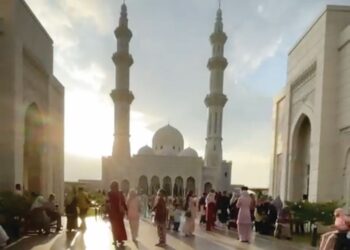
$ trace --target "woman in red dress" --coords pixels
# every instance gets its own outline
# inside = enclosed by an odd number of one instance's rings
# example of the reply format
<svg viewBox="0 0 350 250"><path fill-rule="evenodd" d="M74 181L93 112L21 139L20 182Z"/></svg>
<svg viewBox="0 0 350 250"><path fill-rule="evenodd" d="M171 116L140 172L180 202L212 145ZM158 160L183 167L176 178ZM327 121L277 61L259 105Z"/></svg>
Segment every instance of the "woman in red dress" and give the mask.
<svg viewBox="0 0 350 250"><path fill-rule="evenodd" d="M206 230L210 232L215 225L216 215L216 208L215 191L213 190L211 190L207 196L206 199Z"/></svg>
<svg viewBox="0 0 350 250"><path fill-rule="evenodd" d="M118 182L114 181L113 181L110 186L110 192L108 193L108 197L106 206L108 211L109 219L112 227L112 231L114 240L114 244L118 244L115 242L118 242L120 246L123 246L125 240L126 242L127 238L124 222L124 217L127 210L127 208L123 194L119 191L119 186Z"/></svg>

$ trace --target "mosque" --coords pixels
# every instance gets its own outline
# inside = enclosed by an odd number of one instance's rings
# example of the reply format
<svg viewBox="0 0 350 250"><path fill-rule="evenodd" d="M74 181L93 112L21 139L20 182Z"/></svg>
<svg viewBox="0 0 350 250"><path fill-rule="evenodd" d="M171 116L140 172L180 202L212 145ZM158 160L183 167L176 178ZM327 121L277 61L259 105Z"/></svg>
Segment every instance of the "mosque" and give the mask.
<svg viewBox="0 0 350 250"><path fill-rule="evenodd" d="M198 156L197 151L190 147L184 149L184 138L180 131L170 125L166 125L155 132L151 146L146 145L140 149L136 155L130 156L129 130L130 126L130 105L135 97L129 88L129 82L130 68L133 63L133 59L129 52L129 44L133 34L128 27L127 9L125 2L121 7L121 14L118 26L114 32L117 39L117 51L112 58L116 68L116 86L110 95L114 103L115 115L115 126L113 152L111 156L102 158L102 182L106 190L111 180L117 180L121 185L122 191L126 193L132 188L137 188L140 193L152 195L160 188L164 189L168 195L177 196L182 196L187 192L192 190L197 193L208 191L213 188L217 190L228 190L231 184L231 163L222 159L222 127L223 109L227 101L227 97L223 92L223 75L228 63L224 55L224 47L227 37L223 30L222 13L221 8L217 11L214 31L210 37L212 48L212 56L209 60L207 66L210 72L210 92L205 98L205 104L208 109L208 116L205 155L204 159Z"/></svg>
<svg viewBox="0 0 350 250"><path fill-rule="evenodd" d="M350 117L349 113L350 97L350 6L339 6L329 5L310 27L290 51L288 56L287 83L279 95L275 98L274 107L274 137L272 167L270 186L270 192L273 196L280 195L283 200L300 200L303 195L307 195L310 201L327 201L332 200L343 201L348 208L350 204Z"/></svg>

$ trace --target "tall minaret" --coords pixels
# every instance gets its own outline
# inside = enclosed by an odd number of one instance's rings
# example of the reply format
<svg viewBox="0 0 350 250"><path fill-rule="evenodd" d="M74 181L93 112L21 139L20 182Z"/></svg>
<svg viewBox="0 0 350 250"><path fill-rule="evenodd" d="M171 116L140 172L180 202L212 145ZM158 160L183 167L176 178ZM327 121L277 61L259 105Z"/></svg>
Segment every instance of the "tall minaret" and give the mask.
<svg viewBox="0 0 350 250"><path fill-rule="evenodd" d="M211 34L210 39L212 47L212 56L209 60L207 66L210 71L210 94L206 96L205 103L208 108L209 114L208 120L205 156L205 163L207 167L220 167L222 162L222 131L223 111L227 98L223 93L223 85L224 71L228 64L226 59L224 56L224 45L227 39L227 35L223 32L222 13L220 6L217 13L214 32Z"/></svg>
<svg viewBox="0 0 350 250"><path fill-rule="evenodd" d="M129 52L129 43L133 33L128 29L127 8L124 2L121 7L121 15L119 21L119 25L115 30L115 36L117 39L117 52L113 54L112 58L116 67L116 87L110 94L114 102L115 116L115 120L113 154L113 158L117 160L118 164L124 164L128 162L130 158L130 144L129 140L130 114L130 105L135 97L129 89L129 83L130 67L133 63L133 59Z"/></svg>

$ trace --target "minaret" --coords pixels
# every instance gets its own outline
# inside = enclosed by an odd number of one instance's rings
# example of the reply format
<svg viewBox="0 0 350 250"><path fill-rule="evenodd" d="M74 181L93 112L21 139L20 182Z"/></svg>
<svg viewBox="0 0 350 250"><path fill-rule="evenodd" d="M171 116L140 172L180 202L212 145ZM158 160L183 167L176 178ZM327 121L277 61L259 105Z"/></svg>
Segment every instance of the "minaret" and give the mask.
<svg viewBox="0 0 350 250"><path fill-rule="evenodd" d="M228 64L226 59L224 56L224 45L227 39L227 35L223 32L222 13L220 6L217 13L214 32L210 35L210 40L212 47L212 56L209 60L207 66L210 71L210 94L206 96L205 103L208 108L208 117L207 132L205 156L205 165L208 167L220 167L222 162L222 131L223 111L227 98L223 93L223 85L224 71Z"/></svg>
<svg viewBox="0 0 350 250"><path fill-rule="evenodd" d="M114 102L115 115L114 141L112 157L120 164L123 165L129 161L130 157L129 126L130 128L130 105L135 97L129 89L129 83L130 67L133 63L133 59L129 52L129 43L133 33L128 29L127 8L124 2L121 7L121 13L119 21L119 25L115 30L115 36L117 39L117 52L113 54L112 58L116 68L116 88L112 91L110 95Z"/></svg>

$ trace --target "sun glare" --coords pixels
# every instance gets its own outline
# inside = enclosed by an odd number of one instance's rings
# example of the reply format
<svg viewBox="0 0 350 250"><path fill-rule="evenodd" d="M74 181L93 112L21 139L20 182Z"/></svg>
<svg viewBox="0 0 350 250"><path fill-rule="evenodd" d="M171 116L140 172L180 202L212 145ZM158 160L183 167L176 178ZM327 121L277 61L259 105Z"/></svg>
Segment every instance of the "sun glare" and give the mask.
<svg viewBox="0 0 350 250"><path fill-rule="evenodd" d="M114 114L112 101L102 98L94 92L82 90L71 90L66 92L66 105L70 109L66 109L65 126L65 149L68 153L84 157L98 158L102 156L107 156L111 154L113 144ZM139 148L147 144L149 145L152 137L153 132L147 128L147 123L145 115L139 112L131 112L131 125L130 132L131 136L130 141L131 147L131 151L134 155Z"/></svg>

